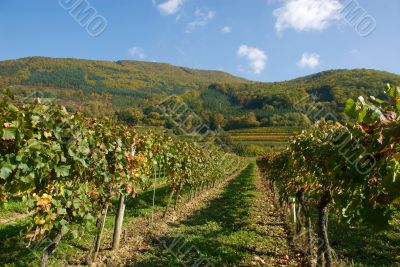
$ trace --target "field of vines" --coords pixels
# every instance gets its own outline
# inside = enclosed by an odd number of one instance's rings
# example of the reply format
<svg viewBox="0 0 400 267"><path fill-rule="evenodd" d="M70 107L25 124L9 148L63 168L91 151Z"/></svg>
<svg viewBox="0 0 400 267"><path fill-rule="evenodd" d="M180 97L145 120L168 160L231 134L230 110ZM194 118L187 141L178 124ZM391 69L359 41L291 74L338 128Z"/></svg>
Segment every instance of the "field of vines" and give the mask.
<svg viewBox="0 0 400 267"><path fill-rule="evenodd" d="M278 148L286 146L291 137L292 137L304 129L300 127L287 127L283 126L281 127L263 127L246 129L232 130L227 132L231 138L233 142L238 143L249 145L256 145L273 148Z"/></svg>
<svg viewBox="0 0 400 267"><path fill-rule="evenodd" d="M235 131L230 133L235 141L249 139L253 142L266 137L284 140L285 144L278 151L267 153L256 161L254 157L244 158L224 151L214 144L168 135L161 131L139 130L107 118L92 118L79 113L70 113L60 104L43 104L40 98L29 104L20 104L9 91L2 92L0 108L0 266L284 266L400 266L400 178L400 88L390 85L385 89L386 96L381 99L373 97L347 101L345 109L351 120L346 123L320 121L308 129L290 128L265 128Z"/></svg>
<svg viewBox="0 0 400 267"><path fill-rule="evenodd" d="M48 240L42 252L39 266L45 266L53 253L66 236L77 238L82 237L89 228L97 227L92 246L87 253L86 264L94 263L100 248L107 215L114 206L115 221L112 242L112 250L118 250L121 238L124 214L127 198L133 199L138 193L143 192L154 186L153 177L161 177L169 189L164 214L168 212L171 203L178 201L184 190L189 197L201 194L205 189L213 187L243 165L238 157L226 153L211 145L204 147L193 143L173 140L171 137L149 133L140 136L130 127L115 123L111 120L90 118L78 113L74 114L69 113L60 105L42 105L39 98L33 105L18 105L14 103L12 94L6 92L0 105L0 131L1 135L0 148L0 202L9 202L28 208L29 224L19 234L27 247ZM12 202L18 198L20 203Z"/></svg>
<svg viewBox="0 0 400 267"><path fill-rule="evenodd" d="M367 99L360 97L355 101L350 99L346 102L346 113L353 119L346 124L320 121L312 128L303 132L291 140L288 148L282 152L265 155L258 163L282 207L286 207L291 210L292 222L295 222L295 238L300 244L309 265L325 266L352 265L343 253L337 253L338 243L347 241L337 241L340 236L352 231L354 235L359 230L364 233L361 243L353 243L352 246L360 248L358 258L367 257L368 246L380 239L380 247L369 260L371 262L356 266L398 266L400 261L399 215L400 201L400 120L400 88L390 85L385 89L386 97L382 99L371 97ZM342 232L335 231L334 236L328 225L342 228ZM353 241L351 236L346 243Z"/></svg>

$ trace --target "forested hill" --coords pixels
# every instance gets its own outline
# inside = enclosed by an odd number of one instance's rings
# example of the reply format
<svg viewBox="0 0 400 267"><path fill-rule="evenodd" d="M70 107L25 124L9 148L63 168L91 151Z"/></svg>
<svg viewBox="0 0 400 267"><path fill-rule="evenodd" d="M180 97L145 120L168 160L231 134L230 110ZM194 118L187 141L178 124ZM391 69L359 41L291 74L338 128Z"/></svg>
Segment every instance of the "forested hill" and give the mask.
<svg viewBox="0 0 400 267"><path fill-rule="evenodd" d="M214 71L198 70L187 68L173 66L169 64L163 63L148 62L123 60L114 62L110 61L101 61L74 59L64 59L40 57L30 57L16 60L0 61L0 68L1 82L29 85L53 86L67 88L74 88L98 90L107 89L145 89L147 88L165 90L172 90L175 88L183 88L203 85L202 86L215 82L247 82L247 80L219 71Z"/></svg>
<svg viewBox="0 0 400 267"><path fill-rule="evenodd" d="M115 62L73 59L59 59L39 57L32 57L15 60L0 61L0 87L9 87L18 95L25 95L31 92L40 92L39 96L58 100L72 110L78 110L96 116L116 116L124 122L161 126L169 126L168 120L153 107L168 95L178 95L213 128L221 127L229 129L264 126L296 125L300 126L308 124L319 117L306 111L317 102L342 121L346 119L343 110L344 101L350 97L354 98L360 95L381 95L386 82L400 85L400 76L388 72L364 69L327 71L284 82L263 83L250 81L219 71L205 71L173 66L168 64L133 61L119 61Z"/></svg>

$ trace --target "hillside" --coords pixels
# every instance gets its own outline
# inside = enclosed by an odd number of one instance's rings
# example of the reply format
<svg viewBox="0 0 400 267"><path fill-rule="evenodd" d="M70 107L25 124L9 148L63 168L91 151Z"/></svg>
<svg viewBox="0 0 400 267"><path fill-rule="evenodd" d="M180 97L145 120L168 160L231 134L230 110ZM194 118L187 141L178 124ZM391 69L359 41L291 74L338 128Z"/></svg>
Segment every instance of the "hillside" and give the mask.
<svg viewBox="0 0 400 267"><path fill-rule="evenodd" d="M287 81L269 83L253 82L218 71L205 71L173 66L168 64L133 61L119 61L115 62L73 59L59 59L39 57L31 57L14 60L0 61L0 87L11 87L16 95L28 95L34 91L37 96L59 100L71 110L82 111L94 116L116 116L122 121L129 123L172 127L167 118L160 114L155 105L170 95L179 95L212 129L221 128L229 129L248 128L263 126L304 126L330 112L340 120L347 120L343 112L344 100L361 95L380 95L386 83L400 84L400 76L388 72L364 69L327 71ZM317 104L324 107L324 115L308 112Z"/></svg>
<svg viewBox="0 0 400 267"><path fill-rule="evenodd" d="M2 84L16 84L50 86L69 88L90 89L100 91L110 89L158 89L167 91L177 89L182 89L192 86L199 86L209 84L216 81L221 82L246 82L246 80L220 71L214 71L198 70L181 67L177 67L164 63L133 61L123 60L114 62L108 61L101 61L74 59L64 59L40 57L30 57L17 60L0 61L0 72Z"/></svg>

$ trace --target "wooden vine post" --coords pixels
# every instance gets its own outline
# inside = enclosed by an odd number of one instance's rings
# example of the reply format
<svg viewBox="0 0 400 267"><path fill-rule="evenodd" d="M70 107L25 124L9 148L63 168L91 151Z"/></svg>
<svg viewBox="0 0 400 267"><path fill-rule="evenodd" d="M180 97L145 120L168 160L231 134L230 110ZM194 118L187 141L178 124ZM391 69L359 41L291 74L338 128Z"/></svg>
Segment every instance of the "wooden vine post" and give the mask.
<svg viewBox="0 0 400 267"><path fill-rule="evenodd" d="M122 230L123 221L126 204L125 201L125 196L124 194L120 194L119 203L119 207L118 212L115 218L114 232L113 237L113 242L112 249L114 250L118 250L120 246L120 242Z"/></svg>
<svg viewBox="0 0 400 267"><path fill-rule="evenodd" d="M122 193L120 193L118 211L115 218L113 240L112 250L118 250L120 246L120 242L121 238L122 230L124 215L126 206L125 199L125 195ZM134 142L131 146L131 150L129 154L129 157L128 162L129 160L128 169L128 175L131 176L131 172L133 171L133 167L131 161L135 158L136 152L136 143Z"/></svg>

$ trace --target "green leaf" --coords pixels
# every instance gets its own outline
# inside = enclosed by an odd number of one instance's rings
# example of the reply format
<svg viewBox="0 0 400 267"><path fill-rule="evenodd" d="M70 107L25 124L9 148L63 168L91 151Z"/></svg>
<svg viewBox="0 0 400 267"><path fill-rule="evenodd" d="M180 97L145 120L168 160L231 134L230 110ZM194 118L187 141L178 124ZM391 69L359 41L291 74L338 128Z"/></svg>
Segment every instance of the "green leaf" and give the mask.
<svg viewBox="0 0 400 267"><path fill-rule="evenodd" d="M61 229L61 231L62 235L66 235L69 231L69 229L67 225L63 225Z"/></svg>
<svg viewBox="0 0 400 267"><path fill-rule="evenodd" d="M67 214L67 213L66 209L62 208L58 208L57 210L57 214L59 215L63 215Z"/></svg>
<svg viewBox="0 0 400 267"><path fill-rule="evenodd" d="M64 189L64 193L68 196L71 196L72 195L72 191L68 189Z"/></svg>
<svg viewBox="0 0 400 267"><path fill-rule="evenodd" d="M398 100L397 99L396 106L396 111L399 112L400 110L400 101Z"/></svg>
<svg viewBox="0 0 400 267"><path fill-rule="evenodd" d="M353 117L357 116L356 115L355 108L355 103L353 99L347 99L345 105L345 113L350 116Z"/></svg>
<svg viewBox="0 0 400 267"><path fill-rule="evenodd" d="M374 96L370 96L371 101L376 103L379 104L384 104L385 102L385 101L375 97Z"/></svg>
<svg viewBox="0 0 400 267"><path fill-rule="evenodd" d="M67 165L63 165L61 166L55 166L55 170L57 175L57 177L65 177L69 175L70 174L70 170L71 166Z"/></svg>
<svg viewBox="0 0 400 267"><path fill-rule="evenodd" d="M18 169L22 170L23 172L27 172L29 169L28 165L24 163L20 163L22 164L19 164Z"/></svg>
<svg viewBox="0 0 400 267"><path fill-rule="evenodd" d="M11 104L9 104L8 107L9 110L16 113L17 112L19 112L19 109L15 106Z"/></svg>
<svg viewBox="0 0 400 267"><path fill-rule="evenodd" d="M12 172L12 170L10 168L6 167L2 167L0 171L0 178L5 179L9 177L9 176Z"/></svg>
<svg viewBox="0 0 400 267"><path fill-rule="evenodd" d="M395 97L396 92L395 87L389 84L387 84L387 88L385 89L385 93L390 96L393 97Z"/></svg>
<svg viewBox="0 0 400 267"><path fill-rule="evenodd" d="M363 122L366 115L367 115L368 109L368 108L364 106L360 112L358 114L358 122Z"/></svg>
<svg viewBox="0 0 400 267"><path fill-rule="evenodd" d="M76 210L77 209L81 206L81 202L80 199L76 198L73 200L73 206Z"/></svg>
<svg viewBox="0 0 400 267"><path fill-rule="evenodd" d="M71 233L73 237L74 239L75 237L75 239L79 237L79 234L77 230L75 229L71 231Z"/></svg>
<svg viewBox="0 0 400 267"><path fill-rule="evenodd" d="M34 172L32 172L28 175L26 175L21 177L21 181L28 184L32 182L34 180L35 176Z"/></svg>
<svg viewBox="0 0 400 267"><path fill-rule="evenodd" d="M16 128L3 128L3 132L2 137L3 140L15 140L16 136Z"/></svg>

